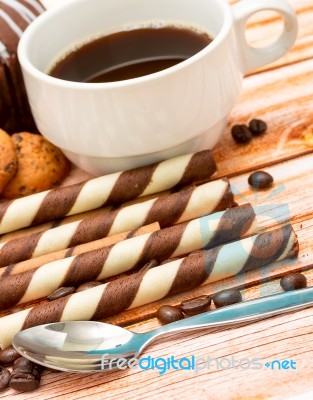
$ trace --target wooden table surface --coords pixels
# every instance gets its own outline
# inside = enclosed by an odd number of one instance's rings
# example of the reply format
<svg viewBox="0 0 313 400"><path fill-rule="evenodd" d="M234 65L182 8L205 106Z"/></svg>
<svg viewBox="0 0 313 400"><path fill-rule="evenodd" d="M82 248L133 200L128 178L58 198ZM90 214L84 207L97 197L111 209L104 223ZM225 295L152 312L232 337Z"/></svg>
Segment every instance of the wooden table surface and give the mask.
<svg viewBox="0 0 313 400"><path fill-rule="evenodd" d="M218 177L229 176L235 193L238 204L250 201L256 208L260 225L266 227L274 226L278 222L291 221L298 235L301 250L296 261L273 265L237 277L224 280L123 313L107 320L113 323L125 325L139 333L157 327L158 323L153 316L156 309L162 304L177 304L184 299L215 292L228 287L237 287L241 289L245 300L280 292L279 277L289 270L301 270L307 276L309 286L313 285L313 69L313 0L289 0L298 14L300 29L296 44L286 56L245 78L241 97L231 113L229 125L214 152L218 165ZM217 399L221 400L258 399L288 399L307 392L303 399L313 399L313 307L301 311L282 315L254 323L248 323L232 328L222 328L173 335L150 346L145 352L146 356L166 358L173 355L177 359L192 356L234 360L261 358L264 366L259 370L236 368L217 368L213 362L210 369L204 369L197 374L193 371L171 370L162 375L156 370L142 371L138 369L105 373L83 374L44 372L40 390L30 393L17 394L14 390L7 390L0 394L0 398L72 400L81 399ZM280 31L281 22L274 13L261 13L248 23L248 37L251 42L261 45ZM238 145L231 139L229 126L236 123L246 123L253 117L264 119L268 124L268 133L246 145ZM275 183L273 189L256 193L248 187L247 178L250 172L262 168L273 175ZM296 369L267 368L264 364L275 360L294 360Z"/></svg>

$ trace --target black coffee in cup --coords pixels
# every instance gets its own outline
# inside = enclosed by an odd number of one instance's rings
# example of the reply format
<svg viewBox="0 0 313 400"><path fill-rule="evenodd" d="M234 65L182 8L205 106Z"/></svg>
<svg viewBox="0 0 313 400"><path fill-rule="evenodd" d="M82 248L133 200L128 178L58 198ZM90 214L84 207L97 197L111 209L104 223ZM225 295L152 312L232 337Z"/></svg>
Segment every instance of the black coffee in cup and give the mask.
<svg viewBox="0 0 313 400"><path fill-rule="evenodd" d="M99 82L111 82L125 80L151 74L173 66L187 59L203 49L212 41L208 34L195 29L175 26L161 26L159 27L144 27L117 32L93 40L72 51L56 63L49 73L51 76L69 81L94 83Z"/></svg>

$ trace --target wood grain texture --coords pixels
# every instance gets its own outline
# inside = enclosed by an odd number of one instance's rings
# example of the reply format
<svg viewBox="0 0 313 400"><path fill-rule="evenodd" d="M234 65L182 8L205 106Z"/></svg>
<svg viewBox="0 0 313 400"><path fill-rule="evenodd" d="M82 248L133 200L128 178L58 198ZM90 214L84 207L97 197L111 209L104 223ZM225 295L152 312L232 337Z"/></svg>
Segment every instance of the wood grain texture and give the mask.
<svg viewBox="0 0 313 400"><path fill-rule="evenodd" d="M293 262L276 264L233 278L218 282L132 310L127 311L106 321L129 327L140 333L157 327L158 323L154 316L156 309L163 304L178 304L183 300L203 294L214 293L227 287L237 287L241 289L245 300L280 292L279 279L286 271L300 270L307 276L309 286L313 285L313 82L313 0L288 0L298 14L300 30L296 44L286 56L245 78L241 97L231 113L228 127L215 151L215 155L219 169L217 177L229 176L239 204L249 201L255 208L260 225L267 230L279 222L291 221L298 235L300 246L299 257ZM166 340L160 340L146 350L145 354L154 357L166 357L173 355L177 358L194 356L220 358L233 356L237 359L259 357L264 361L292 359L297 363L297 370L241 370L236 368L203 370L197 375L191 371L172 371L160 376L156 370L142 371L122 371L92 374L73 374L45 372L41 387L37 392L18 394L10 389L0 393L0 398L50 400L107 399L186 399L254 400L269 399L282 400L313 389L313 327L313 308L231 328L221 328L173 335ZM271 13L257 15L248 22L248 38L255 45L262 45L280 31L280 21ZM230 136L230 126L235 123L245 123L254 117L263 118L269 125L268 133L246 145L237 145ZM263 168L274 176L275 183L272 189L258 192L252 191L247 182L249 172ZM64 185L88 178L88 174L74 169Z"/></svg>
<svg viewBox="0 0 313 400"><path fill-rule="evenodd" d="M294 157L312 152L313 148L313 117L312 113L313 103L313 58L291 66L261 73L248 77L244 81L244 89L239 101L232 111L228 127L214 153L216 158L218 169L217 177L224 175L232 176L242 172L275 164ZM253 118L260 118L268 123L268 132L262 136L255 138L247 145L236 144L230 134L231 126L238 123L246 123Z"/></svg>

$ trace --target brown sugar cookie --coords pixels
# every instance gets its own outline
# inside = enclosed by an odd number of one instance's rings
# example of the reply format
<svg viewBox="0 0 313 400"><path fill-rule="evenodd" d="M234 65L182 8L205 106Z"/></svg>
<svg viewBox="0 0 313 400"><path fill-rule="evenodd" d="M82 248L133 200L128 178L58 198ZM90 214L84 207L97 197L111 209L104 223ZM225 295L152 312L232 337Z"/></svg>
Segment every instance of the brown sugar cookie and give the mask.
<svg viewBox="0 0 313 400"><path fill-rule="evenodd" d="M17 156L14 144L10 136L4 131L0 129L0 194L4 189L5 187L10 181L13 177L17 169Z"/></svg>
<svg viewBox="0 0 313 400"><path fill-rule="evenodd" d="M11 138L14 144L17 155L18 164L18 168L14 177L5 188L2 194L3 198L11 199L28 195L50 189L60 183L66 176L70 169L70 163L59 149L40 135L24 132L12 134Z"/></svg>

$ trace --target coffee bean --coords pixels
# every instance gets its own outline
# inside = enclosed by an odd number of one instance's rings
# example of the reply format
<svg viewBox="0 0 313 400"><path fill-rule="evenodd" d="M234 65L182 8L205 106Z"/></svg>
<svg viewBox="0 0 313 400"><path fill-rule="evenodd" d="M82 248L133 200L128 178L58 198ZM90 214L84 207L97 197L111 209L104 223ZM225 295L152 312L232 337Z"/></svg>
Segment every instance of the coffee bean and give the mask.
<svg viewBox="0 0 313 400"><path fill-rule="evenodd" d="M31 372L34 365L35 364L31 361L25 358L26 357L18 356L20 357L16 359L13 364L13 370L19 369L24 371L27 372Z"/></svg>
<svg viewBox="0 0 313 400"><path fill-rule="evenodd" d="M242 124L240 125L237 124L232 127L231 132L233 139L238 143L249 143L252 138L252 134L248 126Z"/></svg>
<svg viewBox="0 0 313 400"><path fill-rule="evenodd" d="M242 296L239 290L235 289L229 289L216 293L213 297L213 301L216 307L217 308L237 303L242 301Z"/></svg>
<svg viewBox="0 0 313 400"><path fill-rule="evenodd" d="M292 273L287 274L281 278L280 283L280 284L284 291L288 291L300 289L307 287L307 280L306 278L303 274L296 272Z"/></svg>
<svg viewBox="0 0 313 400"><path fill-rule="evenodd" d="M76 292L80 292L85 290L90 289L97 286L101 285L103 283L96 281L92 281L84 283L77 287Z"/></svg>
<svg viewBox="0 0 313 400"><path fill-rule="evenodd" d="M203 295L196 298L184 301L180 304L180 308L183 312L183 313L192 316L190 315L195 315L204 312L208 310L211 304L211 298L212 297Z"/></svg>
<svg viewBox="0 0 313 400"><path fill-rule="evenodd" d="M40 380L32 374L20 373L14 373L16 374L12 374L9 384L10 387L15 390L22 392L29 392L38 389L38 388L40 384Z"/></svg>
<svg viewBox="0 0 313 400"><path fill-rule="evenodd" d="M50 301L58 299L64 297L73 293L76 291L75 287L61 287L48 296L47 295L47 300Z"/></svg>
<svg viewBox="0 0 313 400"><path fill-rule="evenodd" d="M17 359L21 357L19 353L12 347L10 347L4 350L0 350L0 365L3 366L11 366L14 362Z"/></svg>
<svg viewBox="0 0 313 400"><path fill-rule="evenodd" d="M272 185L273 181L273 177L268 173L264 171L256 171L249 176L248 181L248 182L253 188L258 189L268 188Z"/></svg>
<svg viewBox="0 0 313 400"><path fill-rule="evenodd" d="M156 315L158 320L163 324L165 324L173 322L180 320L184 318L184 316L181 310L177 307L172 306L168 305L163 305L157 310L157 314Z"/></svg>
<svg viewBox="0 0 313 400"><path fill-rule="evenodd" d="M0 368L0 390L1 390L5 389L8 385L10 380L11 375L8 369L1 367Z"/></svg>
<svg viewBox="0 0 313 400"><path fill-rule="evenodd" d="M257 119L252 119L249 123L249 128L251 132L254 136L258 136L264 133L267 129L267 125L263 120Z"/></svg>
<svg viewBox="0 0 313 400"><path fill-rule="evenodd" d="M19 357L15 362L14 361L12 375L13 373L26 374L30 374L34 375L35 378L40 379L41 373L43 369L43 367L37 364L36 364L29 360L23 357Z"/></svg>
<svg viewBox="0 0 313 400"><path fill-rule="evenodd" d="M9 381L9 386L14 389L23 392L27 392L32 391L38 388L40 383L41 378L41 374L43 367L40 366L23 357L21 357L15 361L13 365L13 370L11 376L10 383Z"/></svg>

